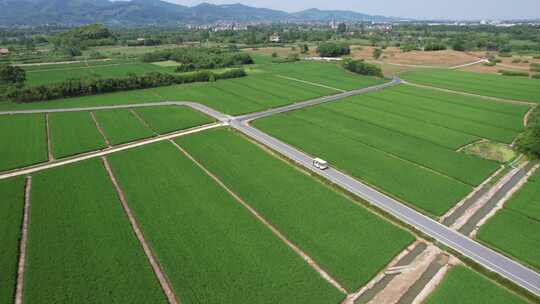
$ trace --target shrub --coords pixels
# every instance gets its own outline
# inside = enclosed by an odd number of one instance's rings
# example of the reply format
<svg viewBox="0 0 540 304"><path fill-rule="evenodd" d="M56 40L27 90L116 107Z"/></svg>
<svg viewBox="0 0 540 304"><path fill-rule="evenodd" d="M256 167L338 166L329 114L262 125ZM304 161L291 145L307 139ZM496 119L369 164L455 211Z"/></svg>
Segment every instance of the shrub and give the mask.
<svg viewBox="0 0 540 304"><path fill-rule="evenodd" d="M349 55L350 53L350 48L348 44L341 43L327 42L326 43L322 43L317 49L318 54L322 57L338 57L344 55Z"/></svg>
<svg viewBox="0 0 540 304"><path fill-rule="evenodd" d="M511 76L524 77L528 77L531 75L527 72L521 72L505 70L500 70L497 72L501 74L504 76Z"/></svg>
<svg viewBox="0 0 540 304"><path fill-rule="evenodd" d="M501 52L497 55L500 57L506 57L504 58L512 57L512 54L511 53Z"/></svg>
<svg viewBox="0 0 540 304"><path fill-rule="evenodd" d="M520 63L523 61L520 59L515 59L511 61L513 62L511 63Z"/></svg>
<svg viewBox="0 0 540 304"><path fill-rule="evenodd" d="M363 60L358 60L346 59L343 63L343 67L348 70L355 73L363 75L370 76L383 77L383 74L381 69L379 66L367 63Z"/></svg>
<svg viewBox="0 0 540 304"><path fill-rule="evenodd" d="M137 75L133 74L123 78L83 79L75 79L56 84L44 85L35 87L17 88L11 87L6 93L7 98L16 102L26 103L87 95L94 95L111 92L141 89L179 84L214 81L220 79L234 78L246 76L244 69L232 69L221 73L215 73L208 71L202 71L177 75L165 74L154 72L141 75Z"/></svg>
<svg viewBox="0 0 540 304"><path fill-rule="evenodd" d="M497 63L492 61L487 61L489 62L485 62L484 65L487 66L496 66Z"/></svg>
<svg viewBox="0 0 540 304"><path fill-rule="evenodd" d="M424 51L435 51L446 50L447 48L447 46L445 44L441 43L430 43L425 46Z"/></svg>
<svg viewBox="0 0 540 304"><path fill-rule="evenodd" d="M540 79L540 74L533 74L531 77L535 79Z"/></svg>
<svg viewBox="0 0 540 304"><path fill-rule="evenodd" d="M540 157L540 112L537 107L530 115L528 125L525 131L518 138L516 142L517 149L521 152L526 154L530 156Z"/></svg>
<svg viewBox="0 0 540 304"><path fill-rule="evenodd" d="M373 51L373 56L375 59L379 59L382 55L382 50L378 48L375 48Z"/></svg>

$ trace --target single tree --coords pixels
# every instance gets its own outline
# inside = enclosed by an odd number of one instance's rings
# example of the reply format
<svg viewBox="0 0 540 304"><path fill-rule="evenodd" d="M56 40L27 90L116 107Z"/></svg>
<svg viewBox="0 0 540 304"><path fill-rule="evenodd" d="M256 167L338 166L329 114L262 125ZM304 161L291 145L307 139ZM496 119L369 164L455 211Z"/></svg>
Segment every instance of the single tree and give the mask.
<svg viewBox="0 0 540 304"><path fill-rule="evenodd" d="M26 80L26 74L25 70L17 66L7 65L1 65L0 68L0 83L6 85L20 85L22 86Z"/></svg>
<svg viewBox="0 0 540 304"><path fill-rule="evenodd" d="M373 51L373 57L378 60L382 55L382 50L379 48L375 48Z"/></svg>

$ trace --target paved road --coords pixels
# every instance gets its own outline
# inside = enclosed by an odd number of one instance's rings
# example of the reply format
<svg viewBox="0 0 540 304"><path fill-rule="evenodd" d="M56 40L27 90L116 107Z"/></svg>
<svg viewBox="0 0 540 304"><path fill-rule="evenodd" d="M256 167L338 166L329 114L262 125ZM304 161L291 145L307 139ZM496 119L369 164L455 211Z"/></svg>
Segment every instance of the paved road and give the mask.
<svg viewBox="0 0 540 304"><path fill-rule="evenodd" d="M323 171L316 169L312 166L312 157L248 125L249 121L271 115L290 111L372 91L378 90L401 83L400 78L395 78L390 82L380 85L321 98L256 113L235 117L228 116L198 103L190 102L164 102L145 104L126 105L68 109L12 111L0 112L0 115L5 115L23 113L33 113L79 111L126 108L168 105L180 105L189 106L215 118L221 122L225 122L251 138L267 146L330 181L376 206L458 252L530 291L540 297L540 275L534 271L496 252L445 226L364 184L353 178L333 168ZM81 160L90 157L95 157L134 147L128 146L94 153L90 156L80 156ZM35 167L16 171L25 174L37 171ZM54 164L45 164L49 167L62 165L62 161ZM136 143L137 146L147 144L151 142ZM71 159L63 162L70 163L77 161ZM205 128L211 128L217 125L212 125ZM199 128L190 132L200 131ZM185 131L182 135L188 134Z"/></svg>
<svg viewBox="0 0 540 304"><path fill-rule="evenodd" d="M490 270L495 272L535 294L540 297L540 275L534 271L486 247L462 234L443 225L392 198L387 196L347 175L333 168L322 171L314 168L312 164L313 157L306 154L248 125L248 121L257 118L256 114L231 120L230 125L251 138L278 152L309 170L317 174L398 218L404 222L473 260ZM269 116L263 112L260 117Z"/></svg>

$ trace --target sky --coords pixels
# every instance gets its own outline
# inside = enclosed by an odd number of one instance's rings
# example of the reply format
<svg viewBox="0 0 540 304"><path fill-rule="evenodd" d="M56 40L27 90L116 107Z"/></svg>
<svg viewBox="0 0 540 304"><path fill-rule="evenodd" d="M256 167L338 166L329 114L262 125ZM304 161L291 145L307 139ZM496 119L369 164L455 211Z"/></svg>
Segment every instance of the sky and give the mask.
<svg viewBox="0 0 540 304"><path fill-rule="evenodd" d="M293 12L309 8L349 10L370 14L398 17L404 17L420 19L509 19L532 18L540 18L540 0L421 0L306 0L207 0L203 1L195 0L167 0L165 1L191 6L204 2L219 4L241 3L246 5L276 9Z"/></svg>

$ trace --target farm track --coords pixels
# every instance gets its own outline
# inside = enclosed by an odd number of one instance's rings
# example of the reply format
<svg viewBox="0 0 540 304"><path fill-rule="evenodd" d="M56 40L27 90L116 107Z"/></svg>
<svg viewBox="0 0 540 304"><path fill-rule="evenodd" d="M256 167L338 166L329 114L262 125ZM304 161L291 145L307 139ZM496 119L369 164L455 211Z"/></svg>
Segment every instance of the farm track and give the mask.
<svg viewBox="0 0 540 304"><path fill-rule="evenodd" d="M211 178L240 204L245 208L283 242L297 254L324 279L332 285L342 293L346 295L348 294L347 290L338 283L336 279L332 277L329 273L319 266L317 262L291 241L257 211L246 202L238 195L229 188L215 175L211 172L178 144L171 140L171 143L182 153L195 164Z"/></svg>
<svg viewBox="0 0 540 304"><path fill-rule="evenodd" d="M17 271L17 275L15 295L15 304L22 304L23 296L24 279L24 275L26 260L27 245L28 235L28 227L30 212L30 199L32 180L32 176L26 177L24 200L23 215L23 219L21 229L21 237L19 243L19 257Z"/></svg>
<svg viewBox="0 0 540 304"><path fill-rule="evenodd" d="M234 117L223 114L208 107L194 102L164 102L133 105L128 105L71 109L37 110L15 111L0 112L0 115L27 113L42 113L84 111L166 105L175 105L188 106L215 118L221 122L203 127L196 128L181 134L171 135L94 153L86 156L76 157L70 160L29 169L20 169L11 173L0 175L0 179L46 169L50 167L59 166L89 158L101 156L158 141L167 140L179 136L225 125L229 125L245 135L292 160L299 165L339 186L349 192L363 199L441 243L455 250L491 271L495 272L540 297L540 275L536 272L459 233L408 207L402 203L333 168L323 171L312 168L312 157L250 126L249 122L256 119L337 100L342 98L384 89L404 82L396 77L391 81L384 84L292 104L255 113ZM427 86L415 85L447 92L479 97L490 100L531 105L532 103L508 100L442 89Z"/></svg>
<svg viewBox="0 0 540 304"><path fill-rule="evenodd" d="M48 113L45 113L45 120L47 143L47 147L48 161L50 162L54 161L54 156L52 150L52 145L50 128L49 123L49 117Z"/></svg>
<svg viewBox="0 0 540 304"><path fill-rule="evenodd" d="M90 115L95 124L96 127L98 131L101 135L102 136L105 143L109 148L113 146L111 144L110 142L102 128L95 116L95 114L94 112L90 112Z"/></svg>
<svg viewBox="0 0 540 304"><path fill-rule="evenodd" d="M106 157L103 155L102 160L103 164L116 191L122 205L122 207L126 214L133 230L157 278L162 289L168 300L169 304L178 304L177 298L172 289L167 279L144 237L143 233L138 224L131 210L125 197L124 193L116 179L111 167Z"/></svg>

